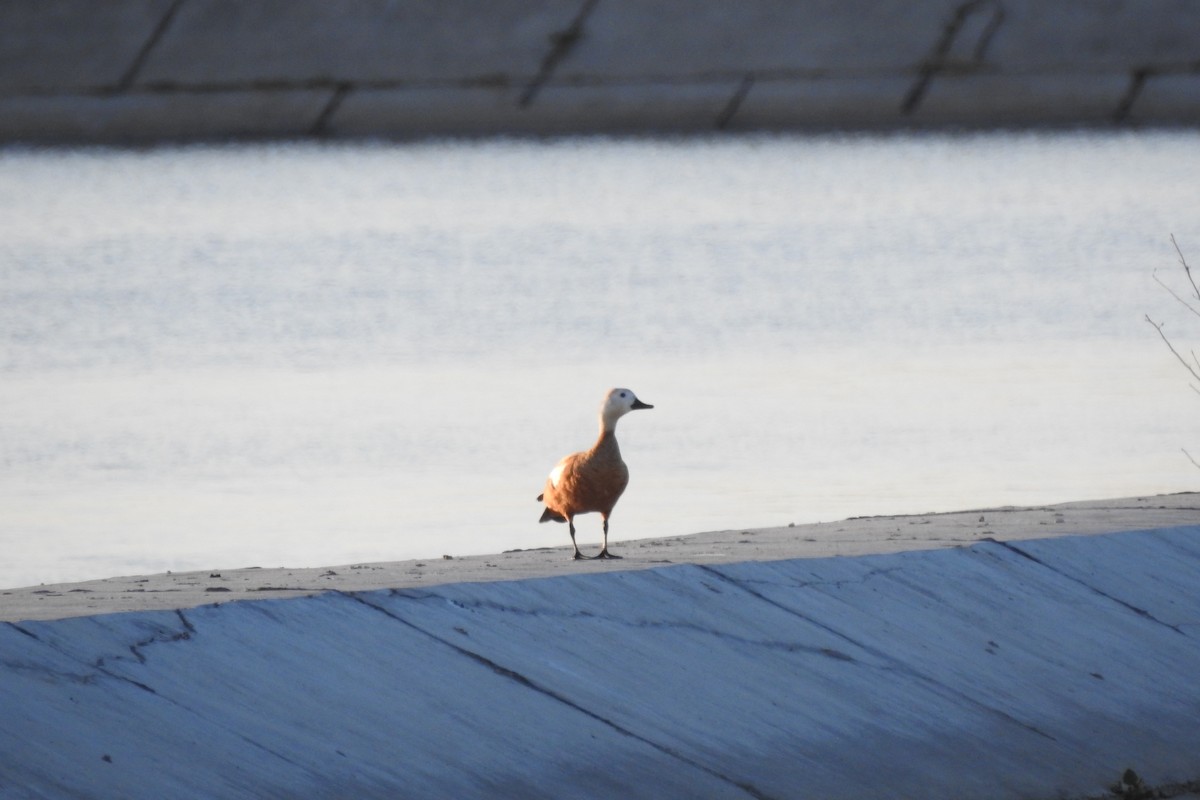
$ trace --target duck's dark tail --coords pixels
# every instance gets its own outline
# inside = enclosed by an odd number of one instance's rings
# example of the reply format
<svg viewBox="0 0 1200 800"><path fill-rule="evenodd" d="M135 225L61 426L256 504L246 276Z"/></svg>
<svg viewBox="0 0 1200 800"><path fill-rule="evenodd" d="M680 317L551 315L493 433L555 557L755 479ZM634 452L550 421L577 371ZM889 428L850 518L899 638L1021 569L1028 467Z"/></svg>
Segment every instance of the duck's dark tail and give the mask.
<svg viewBox="0 0 1200 800"><path fill-rule="evenodd" d="M567 520L565 516L548 508L545 508L539 520L539 523L543 523L552 520L558 522L566 522Z"/></svg>
<svg viewBox="0 0 1200 800"><path fill-rule="evenodd" d="M543 510L539 523L543 523L549 521L566 522L567 520L565 516L554 511L553 511L548 507ZM538 502L543 502L544 494L540 494L536 497Z"/></svg>

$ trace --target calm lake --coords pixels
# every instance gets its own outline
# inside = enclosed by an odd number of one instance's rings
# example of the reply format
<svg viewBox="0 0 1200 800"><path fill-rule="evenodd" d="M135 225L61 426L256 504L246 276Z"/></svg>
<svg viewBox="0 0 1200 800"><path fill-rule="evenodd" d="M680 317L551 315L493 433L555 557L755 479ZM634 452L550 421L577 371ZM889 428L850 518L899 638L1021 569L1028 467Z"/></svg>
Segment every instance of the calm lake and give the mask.
<svg viewBox="0 0 1200 800"><path fill-rule="evenodd" d="M0 588L169 570L331 565L568 544L565 525L537 524L541 484L558 457L592 444L604 390L625 385L656 408L623 418L618 431L632 480L611 521L615 553L625 539L846 518L1196 490L1200 474L1180 448L1200 457L1200 400L1144 315L1150 313L1183 348L1200 343L1200 323L1153 279L1185 289L1170 234L1200 268L1200 132L1169 132L451 142L186 146L141 151L0 149ZM593 553L599 543L599 517L579 518L580 546Z"/></svg>

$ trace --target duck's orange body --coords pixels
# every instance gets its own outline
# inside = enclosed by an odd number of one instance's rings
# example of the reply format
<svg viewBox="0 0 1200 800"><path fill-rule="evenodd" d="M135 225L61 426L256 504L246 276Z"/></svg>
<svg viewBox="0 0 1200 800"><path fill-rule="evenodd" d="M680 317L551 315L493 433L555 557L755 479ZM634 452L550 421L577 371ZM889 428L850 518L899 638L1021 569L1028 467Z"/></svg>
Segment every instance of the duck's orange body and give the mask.
<svg viewBox="0 0 1200 800"><path fill-rule="evenodd" d="M628 469L622 459L615 433L616 420L629 411L654 407L641 401L628 389L613 389L608 394L600 414L601 428L599 438L591 449L564 457L551 471L542 494L537 497L545 506L540 522L552 520L568 523L576 560L583 557L575 541L574 516L584 513L597 512L602 515L604 538L602 549L596 558L616 558L607 549L608 519L616 503L626 488L629 477Z"/></svg>

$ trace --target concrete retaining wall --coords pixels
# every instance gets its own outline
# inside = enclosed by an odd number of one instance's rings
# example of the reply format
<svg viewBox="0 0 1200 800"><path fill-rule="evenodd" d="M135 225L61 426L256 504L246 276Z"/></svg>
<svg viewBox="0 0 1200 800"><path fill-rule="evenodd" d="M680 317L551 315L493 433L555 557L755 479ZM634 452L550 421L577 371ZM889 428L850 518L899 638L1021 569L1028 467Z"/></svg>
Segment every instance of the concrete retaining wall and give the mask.
<svg viewBox="0 0 1200 800"><path fill-rule="evenodd" d="M823 129L946 126L1200 124L1200 5L1192 0L638 0L344 0L8 0L0 5L0 140L112 140L244 136L394 136Z"/></svg>
<svg viewBox="0 0 1200 800"><path fill-rule="evenodd" d="M667 567L641 571L379 591L0 625L0 798L495 798L928 798L1102 798L1129 767L1154 786L1190 784L1200 777L1200 593L1200 526L1164 530L1015 542L985 541L967 548L876 556Z"/></svg>

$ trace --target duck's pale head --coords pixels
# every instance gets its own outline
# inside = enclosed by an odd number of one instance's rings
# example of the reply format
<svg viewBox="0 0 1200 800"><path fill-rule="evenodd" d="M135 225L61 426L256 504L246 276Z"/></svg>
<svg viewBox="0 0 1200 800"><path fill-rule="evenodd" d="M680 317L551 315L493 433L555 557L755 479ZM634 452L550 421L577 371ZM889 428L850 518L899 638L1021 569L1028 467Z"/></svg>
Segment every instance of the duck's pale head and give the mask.
<svg viewBox="0 0 1200 800"><path fill-rule="evenodd" d="M633 410L649 409L654 407L639 400L631 390L624 388L614 388L609 391L601 408L601 414L602 423L605 429L610 429L620 417Z"/></svg>

